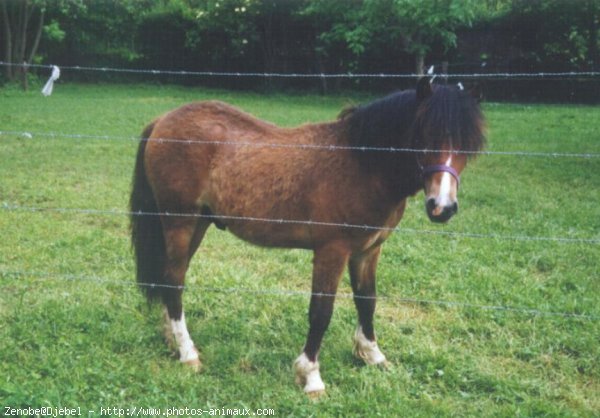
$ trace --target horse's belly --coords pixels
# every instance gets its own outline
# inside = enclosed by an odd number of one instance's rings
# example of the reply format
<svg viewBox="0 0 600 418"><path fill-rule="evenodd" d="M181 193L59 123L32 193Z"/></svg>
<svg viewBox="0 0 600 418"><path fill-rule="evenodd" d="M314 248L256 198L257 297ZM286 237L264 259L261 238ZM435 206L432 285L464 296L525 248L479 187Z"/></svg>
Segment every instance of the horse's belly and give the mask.
<svg viewBox="0 0 600 418"><path fill-rule="evenodd" d="M210 208L212 215L218 220L220 225L228 230L241 239L260 246L290 248L312 248L312 230L306 205L297 199L289 199L276 193L246 190L241 188L235 193L223 193L222 189L212 195L212 198L202 203Z"/></svg>
<svg viewBox="0 0 600 418"><path fill-rule="evenodd" d="M251 149L234 153L221 158L211 171L209 183L209 192L205 195L206 203L216 218L234 234L240 238L257 245L273 247L302 248L311 248L310 202L309 191L303 187L306 167L296 166L293 159L289 164L282 164L284 156L272 151L266 159L261 153Z"/></svg>
<svg viewBox="0 0 600 418"><path fill-rule="evenodd" d="M226 221L226 227L236 236L246 241L256 245L268 247L291 248L301 248L308 249L313 248L310 231L307 226L295 225L290 223L270 220L256 219L252 218L247 220Z"/></svg>

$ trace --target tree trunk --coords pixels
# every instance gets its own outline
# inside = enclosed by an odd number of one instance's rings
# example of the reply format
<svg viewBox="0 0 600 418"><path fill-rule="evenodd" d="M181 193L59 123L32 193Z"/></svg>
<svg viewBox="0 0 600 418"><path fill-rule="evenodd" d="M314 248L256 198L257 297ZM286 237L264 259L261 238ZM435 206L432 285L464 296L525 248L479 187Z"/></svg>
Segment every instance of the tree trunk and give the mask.
<svg viewBox="0 0 600 418"><path fill-rule="evenodd" d="M22 87L24 91L28 91L28 79L27 75L28 71L28 66L26 62L23 62L23 66L21 67L22 83Z"/></svg>
<svg viewBox="0 0 600 418"><path fill-rule="evenodd" d="M13 62L21 64L20 72L22 79L22 86L24 91L28 91L28 80L27 78L28 66L25 58L28 35L29 22L33 12L33 8L29 0L22 0L18 2L19 8L19 30L20 34L17 39L19 41L14 46L13 50L16 54L13 59Z"/></svg>
<svg viewBox="0 0 600 418"><path fill-rule="evenodd" d="M31 64L33 60L38 49L44 24L45 14L45 10L42 10L41 12L38 26L36 30L36 34L33 45L32 46L29 53L27 61L28 64Z"/></svg>
<svg viewBox="0 0 600 418"><path fill-rule="evenodd" d="M322 58L319 53L317 53L315 58L317 63L318 69L321 74L325 74L326 72L325 70L325 66ZM328 94L329 91L328 86L327 79L326 77L322 77L320 78L321 88L321 93L324 95Z"/></svg>
<svg viewBox="0 0 600 418"><path fill-rule="evenodd" d="M589 18L589 37L588 60L590 64L590 70L595 72L598 68L598 58L599 60L598 51L598 27L600 16L599 9L595 0L589 0L588 6Z"/></svg>
<svg viewBox="0 0 600 418"><path fill-rule="evenodd" d="M425 54L421 52L416 53L415 62L415 70L416 74L420 77L424 75L424 66Z"/></svg>
<svg viewBox="0 0 600 418"><path fill-rule="evenodd" d="M2 25L4 29L4 50L5 52L4 57L4 61L9 64L11 63L12 59L12 32L7 7L7 0L0 0L0 3L2 15ZM5 75L8 80L13 80L13 69L11 65L5 65Z"/></svg>
<svg viewBox="0 0 600 418"><path fill-rule="evenodd" d="M448 81L448 71L449 63L447 60L443 60L445 61L442 61L442 69L441 71L443 80L446 85Z"/></svg>
<svg viewBox="0 0 600 418"><path fill-rule="evenodd" d="M4 48L4 55L3 60L8 64L4 71L7 79L12 80L20 76L24 90L28 89L27 76L29 66L32 62L38 49L42 34L45 16L45 10L41 8L39 17L36 28L32 24L35 20L32 18L37 9L36 5L29 0L20 0L16 1L0 0L0 12L1 24L3 28ZM33 32L33 38L27 35L32 35ZM31 40L31 44L27 41Z"/></svg>
<svg viewBox="0 0 600 418"><path fill-rule="evenodd" d="M21 44L17 46L18 57L16 57L15 62L21 63L25 61L25 56L27 41L27 34L30 20L33 9L30 4L29 0L21 0L19 3L21 7L20 11L22 20L21 21L21 34L19 38Z"/></svg>
<svg viewBox="0 0 600 418"><path fill-rule="evenodd" d="M20 54L21 49L21 45L24 41L23 40L23 36L24 34L22 29L24 25L25 15L23 10L25 3L23 2L16 2L13 6L13 23L16 22L16 25L14 25L13 41L11 62L19 65L22 61ZM16 73L20 72L17 67Z"/></svg>

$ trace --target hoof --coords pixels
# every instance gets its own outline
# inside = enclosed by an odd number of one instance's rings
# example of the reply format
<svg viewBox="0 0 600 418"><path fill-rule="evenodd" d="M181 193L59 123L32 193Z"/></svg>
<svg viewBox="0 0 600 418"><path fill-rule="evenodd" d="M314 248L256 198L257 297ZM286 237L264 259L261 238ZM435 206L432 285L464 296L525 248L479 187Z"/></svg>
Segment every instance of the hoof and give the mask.
<svg viewBox="0 0 600 418"><path fill-rule="evenodd" d="M197 359L193 359L186 361L182 362L187 368L195 373L197 373L201 372L202 368L202 364L198 357Z"/></svg>
<svg viewBox="0 0 600 418"><path fill-rule="evenodd" d="M387 360L384 360L384 361L375 365L376 366L382 370L387 371L392 369L393 368L393 364Z"/></svg>
<svg viewBox="0 0 600 418"><path fill-rule="evenodd" d="M361 328L359 326L354 337L354 341L353 354L358 358L363 360L368 365L376 365L386 369L389 365L385 356L380 350L376 341L369 341L364 335Z"/></svg>
<svg viewBox="0 0 600 418"><path fill-rule="evenodd" d="M309 397L315 399L319 397L325 393L325 386L320 377L317 378L313 375L307 378L303 376L296 376L295 383L303 388L304 393Z"/></svg>
<svg viewBox="0 0 600 418"><path fill-rule="evenodd" d="M305 354L303 354L294 362L294 366L296 377L295 382L303 387L303 391L310 397L314 399L322 395L325 391L325 386L320 376L319 368L319 364L317 361L313 362L309 361Z"/></svg>
<svg viewBox="0 0 600 418"><path fill-rule="evenodd" d="M184 364L187 368L188 367L195 372L200 372L202 368L202 364L200 360L199 352L196 347L192 347L186 351L182 351L180 355L180 362Z"/></svg>
<svg viewBox="0 0 600 418"><path fill-rule="evenodd" d="M313 400L317 400L321 398L321 397L325 395L325 390L323 389L324 390L320 390L309 392L305 392L305 393L309 399Z"/></svg>

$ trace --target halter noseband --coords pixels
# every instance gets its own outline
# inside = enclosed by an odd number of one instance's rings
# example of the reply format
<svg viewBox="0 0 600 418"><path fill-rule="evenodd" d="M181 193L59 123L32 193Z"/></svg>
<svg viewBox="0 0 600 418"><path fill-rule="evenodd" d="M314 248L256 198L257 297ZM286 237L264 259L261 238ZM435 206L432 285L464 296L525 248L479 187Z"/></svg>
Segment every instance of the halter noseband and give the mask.
<svg viewBox="0 0 600 418"><path fill-rule="evenodd" d="M445 165L439 164L441 165L433 165L422 168L422 177L424 181L428 176L437 172L446 172L450 174L454 177L459 187L460 183L460 177L457 171L451 166Z"/></svg>

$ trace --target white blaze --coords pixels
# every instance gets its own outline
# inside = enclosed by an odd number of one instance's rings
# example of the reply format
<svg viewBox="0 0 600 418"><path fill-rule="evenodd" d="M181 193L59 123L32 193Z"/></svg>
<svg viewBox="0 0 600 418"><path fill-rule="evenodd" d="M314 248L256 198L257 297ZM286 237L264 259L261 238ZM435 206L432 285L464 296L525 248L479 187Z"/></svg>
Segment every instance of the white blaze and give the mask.
<svg viewBox="0 0 600 418"><path fill-rule="evenodd" d="M451 192L451 181L452 175L447 172L443 172L440 184L440 189L438 198L436 200L437 205L441 207L448 206L451 202L450 194ZM451 167L452 160L452 156L450 156L445 164L447 167Z"/></svg>

